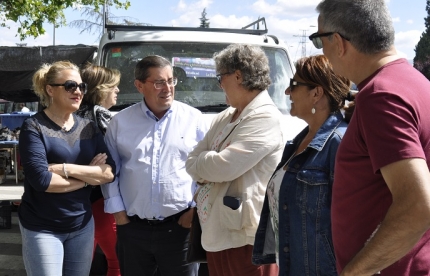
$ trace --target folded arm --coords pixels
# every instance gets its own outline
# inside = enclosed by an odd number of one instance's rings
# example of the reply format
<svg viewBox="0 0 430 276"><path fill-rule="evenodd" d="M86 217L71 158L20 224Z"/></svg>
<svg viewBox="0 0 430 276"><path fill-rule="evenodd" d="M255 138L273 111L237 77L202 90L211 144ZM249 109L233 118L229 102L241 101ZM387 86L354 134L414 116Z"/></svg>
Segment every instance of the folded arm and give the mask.
<svg viewBox="0 0 430 276"><path fill-rule="evenodd" d="M245 119L236 127L231 136L225 143L229 145L219 152L209 149L209 139L214 137L208 137L210 133L204 138L190 154L186 163L187 172L197 181L201 183L205 181L216 182L222 182L234 180L256 165L262 159L282 143L282 135L279 121L270 114L256 114Z"/></svg>
<svg viewBox="0 0 430 276"><path fill-rule="evenodd" d="M114 177L111 166L107 164L89 165L83 165L69 164L66 163L62 164L49 164L49 171L66 178L74 178L82 181L87 183L91 185L99 185L107 183L113 181ZM99 154L94 158L102 158L106 156L105 154Z"/></svg>

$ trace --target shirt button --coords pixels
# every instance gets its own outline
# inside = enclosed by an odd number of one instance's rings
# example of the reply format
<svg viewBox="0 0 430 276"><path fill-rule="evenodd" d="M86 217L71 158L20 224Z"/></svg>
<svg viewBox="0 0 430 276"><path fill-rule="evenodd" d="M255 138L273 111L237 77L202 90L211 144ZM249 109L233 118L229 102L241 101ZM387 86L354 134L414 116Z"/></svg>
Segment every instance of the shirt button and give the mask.
<svg viewBox="0 0 430 276"><path fill-rule="evenodd" d="M288 253L289 252L289 248L288 247L284 247L283 251L286 253Z"/></svg>
<svg viewBox="0 0 430 276"><path fill-rule="evenodd" d="M288 208L286 204L284 205L283 206L283 210L287 210Z"/></svg>

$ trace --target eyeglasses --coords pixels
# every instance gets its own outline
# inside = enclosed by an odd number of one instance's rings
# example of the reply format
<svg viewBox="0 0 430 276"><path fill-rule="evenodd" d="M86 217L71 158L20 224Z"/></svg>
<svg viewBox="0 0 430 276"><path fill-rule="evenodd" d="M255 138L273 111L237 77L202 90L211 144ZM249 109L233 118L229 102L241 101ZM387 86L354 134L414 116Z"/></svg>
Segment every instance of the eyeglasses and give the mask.
<svg viewBox="0 0 430 276"><path fill-rule="evenodd" d="M299 82L291 78L290 79L290 84L289 82L290 91L293 91L295 87L300 85L302 86L306 86L312 88L312 89L316 87L316 86L309 84L301 82Z"/></svg>
<svg viewBox="0 0 430 276"><path fill-rule="evenodd" d="M79 88L82 94L86 94L88 85L86 85L88 84L83 82L79 84L76 81L68 80L63 84L48 84L51 86L64 86L65 90L69 93L73 93Z"/></svg>
<svg viewBox="0 0 430 276"><path fill-rule="evenodd" d="M313 44L317 49L321 49L323 48L323 44L321 38L322 37L330 36L336 33L337 33L344 39L348 41L350 41L350 39L344 36L338 32L333 32L319 33L317 32L310 35L309 38L313 43Z"/></svg>
<svg viewBox="0 0 430 276"><path fill-rule="evenodd" d="M216 75L217 81L218 79L219 84L221 84L221 79L223 75L231 74L233 73L228 72L226 73L221 73Z"/></svg>
<svg viewBox="0 0 430 276"><path fill-rule="evenodd" d="M162 89L165 85L172 86L176 86L178 82L178 80L177 78L173 78L166 81L154 81L154 82L147 80L144 82L148 82L153 83L154 87L157 89Z"/></svg>

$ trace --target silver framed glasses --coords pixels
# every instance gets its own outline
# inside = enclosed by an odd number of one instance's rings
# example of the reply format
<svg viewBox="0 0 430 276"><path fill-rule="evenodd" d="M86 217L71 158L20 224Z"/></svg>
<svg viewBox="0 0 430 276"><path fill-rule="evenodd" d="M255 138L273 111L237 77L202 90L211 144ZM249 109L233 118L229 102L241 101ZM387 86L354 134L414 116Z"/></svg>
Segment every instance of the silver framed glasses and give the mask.
<svg viewBox="0 0 430 276"><path fill-rule="evenodd" d="M177 78L173 78L166 81L164 80L151 81L147 80L144 82L148 82L153 83L153 84L156 89L160 89L164 88L165 85L172 87L176 86L178 82L178 80Z"/></svg>

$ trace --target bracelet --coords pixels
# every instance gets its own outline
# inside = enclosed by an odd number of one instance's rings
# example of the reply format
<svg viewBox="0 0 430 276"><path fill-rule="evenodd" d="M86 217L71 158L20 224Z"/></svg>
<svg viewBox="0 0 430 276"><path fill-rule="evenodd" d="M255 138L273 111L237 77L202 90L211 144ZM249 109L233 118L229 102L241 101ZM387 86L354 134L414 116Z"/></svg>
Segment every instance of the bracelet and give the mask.
<svg viewBox="0 0 430 276"><path fill-rule="evenodd" d="M68 178L68 173L66 169L66 165L67 164L63 163L63 171L66 178L67 180Z"/></svg>

